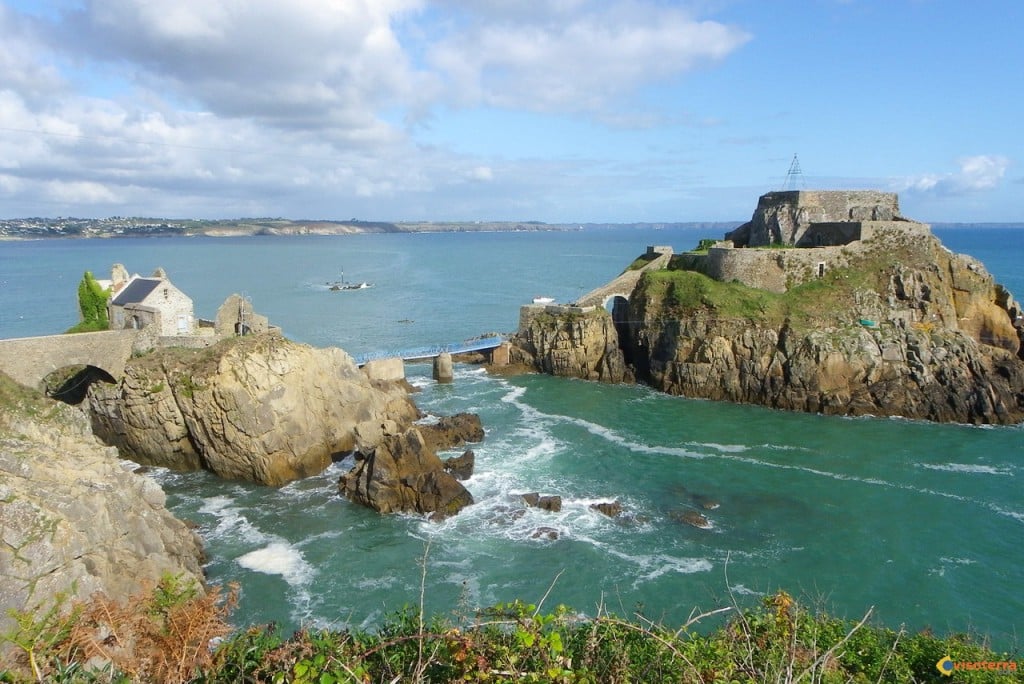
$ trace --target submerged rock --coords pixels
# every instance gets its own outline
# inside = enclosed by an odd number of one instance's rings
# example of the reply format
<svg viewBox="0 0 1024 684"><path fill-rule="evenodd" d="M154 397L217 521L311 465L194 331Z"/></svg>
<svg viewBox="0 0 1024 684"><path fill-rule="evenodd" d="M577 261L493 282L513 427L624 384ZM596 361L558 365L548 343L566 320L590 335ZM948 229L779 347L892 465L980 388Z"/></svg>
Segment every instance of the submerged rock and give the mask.
<svg viewBox="0 0 1024 684"><path fill-rule="evenodd" d="M548 495L542 496L536 492L522 494L523 501L529 506L543 509L552 512L557 512L561 511L562 505L562 498L557 495Z"/></svg>
<svg viewBox="0 0 1024 684"><path fill-rule="evenodd" d="M620 516L623 512L624 509L621 503L617 501L610 502L602 502L591 504L589 508L612 518Z"/></svg>
<svg viewBox="0 0 1024 684"><path fill-rule="evenodd" d="M444 469L444 464L426 442L418 428L413 427L400 434L386 436L372 451L364 452L351 471L340 478L338 486L340 493L353 501L382 513L405 512L432 514L434 518L442 518L457 513L464 507L473 503L473 498L463 485Z"/></svg>
<svg viewBox="0 0 1024 684"><path fill-rule="evenodd" d="M669 517L673 520L687 524L700 529L707 529L711 527L711 523L704 515L692 510L677 510L669 512Z"/></svg>

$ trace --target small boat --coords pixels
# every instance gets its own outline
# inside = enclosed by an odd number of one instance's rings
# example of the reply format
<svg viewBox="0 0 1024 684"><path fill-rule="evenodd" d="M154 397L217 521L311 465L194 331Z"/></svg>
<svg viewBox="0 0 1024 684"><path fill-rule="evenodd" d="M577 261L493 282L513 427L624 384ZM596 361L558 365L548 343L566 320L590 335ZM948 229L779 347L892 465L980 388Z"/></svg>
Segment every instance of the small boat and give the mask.
<svg viewBox="0 0 1024 684"><path fill-rule="evenodd" d="M365 282L358 283L332 283L329 288L331 291L348 290L357 290L366 289L372 287L372 284Z"/></svg>
<svg viewBox="0 0 1024 684"><path fill-rule="evenodd" d="M365 281L357 283L350 283L345 281L344 272L342 272L340 280L332 283L328 283L330 291L342 291L367 289L373 286L372 284Z"/></svg>
<svg viewBox="0 0 1024 684"><path fill-rule="evenodd" d="M551 304L555 302L555 298L544 296L537 296L532 299L532 303L537 304Z"/></svg>

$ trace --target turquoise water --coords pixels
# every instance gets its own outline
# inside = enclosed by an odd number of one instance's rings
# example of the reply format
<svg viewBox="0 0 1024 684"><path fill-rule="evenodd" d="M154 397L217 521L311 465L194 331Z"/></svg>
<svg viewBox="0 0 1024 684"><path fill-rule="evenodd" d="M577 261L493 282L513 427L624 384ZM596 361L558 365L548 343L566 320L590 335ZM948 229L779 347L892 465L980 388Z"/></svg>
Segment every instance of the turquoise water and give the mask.
<svg viewBox="0 0 1024 684"><path fill-rule="evenodd" d="M238 621L372 626L386 614L419 599L423 556L427 609L445 614L517 598L537 602L553 583L550 599L593 614L599 604L624 615L640 607L649 616L681 624L693 610L748 603L780 588L836 613L859 618L870 606L887 625L950 630L980 629L1006 648L1013 645L1021 608L1024 429L937 425L900 420L831 418L668 397L637 386L610 386L539 376L493 378L470 366L459 366L455 384L440 386L429 380L429 365L409 365L418 405L429 413L478 412L488 435L476 448L477 472L467 484L478 504L440 525L410 516L382 517L336 496L336 479L350 464L338 464L322 475L276 489L226 482L201 474L158 473L175 513L198 522L210 554L210 579L242 582ZM84 269L104 273L115 260L145 274L161 264L207 317L230 291L243 292L292 338L318 345L336 344L354 353L455 341L486 332L514 330L520 304L539 294L569 300L614 276L650 243L690 247L703 235L688 231L622 230L577 233L457 234L282 238L104 240L0 244L0 333L5 337L55 332L74 323L74 288ZM1024 253L1024 230L941 231L946 246L978 256L1014 293L1024 293L1019 263ZM517 495L531 490L564 497L560 514L522 508ZM374 282L370 290L334 294L324 287L344 270L347 279ZM588 509L591 502L622 501L628 514L614 521ZM672 513L700 509L712 524L706 531L678 523ZM541 527L557 530L558 539L534 538ZM709 499L721 504L711 511L700 507Z"/></svg>

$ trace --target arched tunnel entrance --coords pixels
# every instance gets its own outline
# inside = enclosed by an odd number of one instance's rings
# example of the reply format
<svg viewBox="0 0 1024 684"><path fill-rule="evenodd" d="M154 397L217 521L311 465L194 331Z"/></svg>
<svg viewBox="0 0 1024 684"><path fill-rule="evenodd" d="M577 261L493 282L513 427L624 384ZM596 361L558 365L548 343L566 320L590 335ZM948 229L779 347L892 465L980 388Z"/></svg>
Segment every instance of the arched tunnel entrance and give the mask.
<svg viewBox="0 0 1024 684"><path fill-rule="evenodd" d="M627 365L632 366L634 362L630 340L631 331L630 326L630 310L628 297L620 295L614 295L607 300L605 306L610 312L617 334L619 347L623 354L624 360Z"/></svg>
<svg viewBox="0 0 1024 684"><path fill-rule="evenodd" d="M41 384L43 392L50 397L68 404L77 405L83 402L89 387L95 382L116 383L115 378L108 372L95 366L87 365L74 365L57 369L44 377Z"/></svg>

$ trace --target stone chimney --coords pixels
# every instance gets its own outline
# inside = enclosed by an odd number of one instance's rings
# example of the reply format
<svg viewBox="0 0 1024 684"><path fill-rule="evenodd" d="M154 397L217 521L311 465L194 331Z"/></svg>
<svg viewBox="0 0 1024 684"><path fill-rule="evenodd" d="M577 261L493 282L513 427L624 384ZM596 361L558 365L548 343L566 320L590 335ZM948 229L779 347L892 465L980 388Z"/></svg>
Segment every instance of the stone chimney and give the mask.
<svg viewBox="0 0 1024 684"><path fill-rule="evenodd" d="M115 263L112 268L111 273L111 291L116 293L129 281L129 275L124 265L120 263Z"/></svg>

